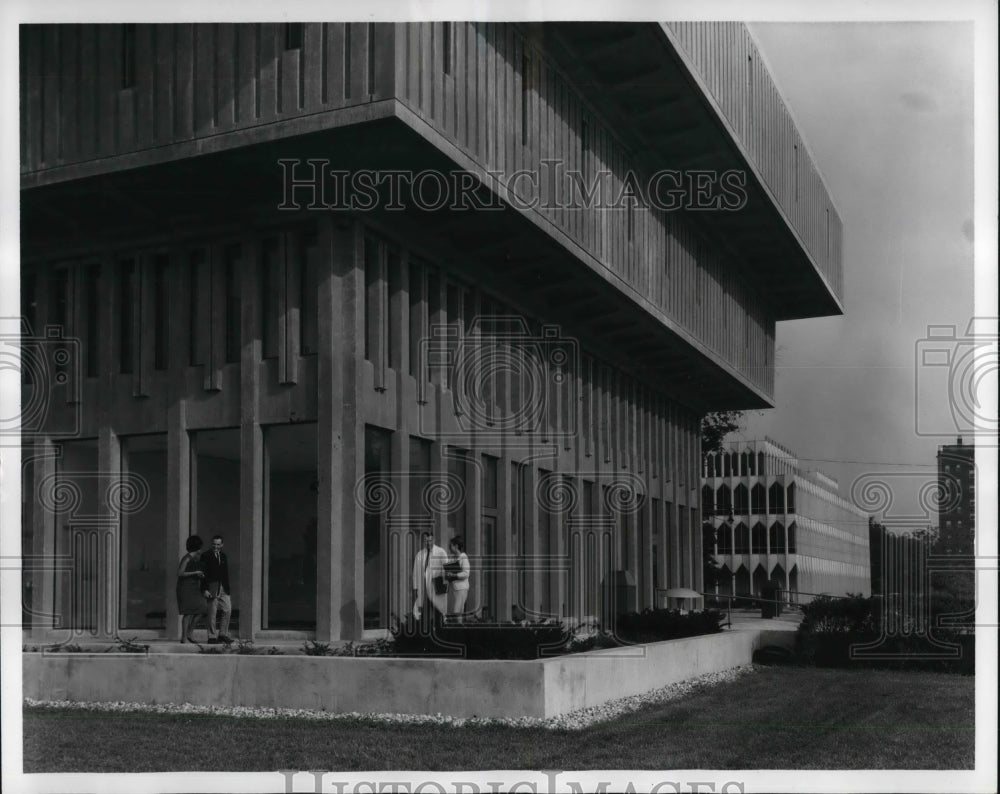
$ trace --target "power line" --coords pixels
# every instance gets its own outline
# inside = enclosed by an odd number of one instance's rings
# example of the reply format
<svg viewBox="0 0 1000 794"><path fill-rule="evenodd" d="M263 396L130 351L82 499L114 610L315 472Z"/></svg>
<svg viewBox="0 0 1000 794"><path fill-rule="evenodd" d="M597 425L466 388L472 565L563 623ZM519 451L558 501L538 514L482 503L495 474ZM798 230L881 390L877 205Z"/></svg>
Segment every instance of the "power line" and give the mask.
<svg viewBox="0 0 1000 794"><path fill-rule="evenodd" d="M938 463L914 463L875 461L846 460L840 459L826 459L795 456L799 460L818 462L866 465L891 466L922 467L936 468Z"/></svg>

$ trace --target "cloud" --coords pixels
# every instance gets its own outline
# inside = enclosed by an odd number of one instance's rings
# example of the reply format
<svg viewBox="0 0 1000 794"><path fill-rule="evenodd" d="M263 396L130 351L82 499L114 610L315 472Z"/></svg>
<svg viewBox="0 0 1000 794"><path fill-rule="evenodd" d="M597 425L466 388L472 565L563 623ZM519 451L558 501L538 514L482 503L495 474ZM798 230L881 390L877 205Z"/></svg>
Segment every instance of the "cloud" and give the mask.
<svg viewBox="0 0 1000 794"><path fill-rule="evenodd" d="M918 112L931 112L937 109L937 103L931 95L924 92L906 92L900 95L900 101L905 108Z"/></svg>

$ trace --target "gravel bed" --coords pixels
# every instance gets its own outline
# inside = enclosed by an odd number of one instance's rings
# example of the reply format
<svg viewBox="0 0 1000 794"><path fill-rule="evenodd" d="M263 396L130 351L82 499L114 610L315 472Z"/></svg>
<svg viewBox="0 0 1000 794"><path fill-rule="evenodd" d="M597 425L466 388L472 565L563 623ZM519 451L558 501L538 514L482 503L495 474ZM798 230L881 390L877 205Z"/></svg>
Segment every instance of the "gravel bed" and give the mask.
<svg viewBox="0 0 1000 794"><path fill-rule="evenodd" d="M371 724L444 725L453 727L502 725L512 727L575 731L634 712L647 705L667 702L718 684L731 682L754 672L754 665L745 665L720 672L704 675L656 689L641 695L628 696L599 705L550 718L458 718L440 714L422 715L383 713L339 713L302 709L232 706L204 706L189 704L145 704L122 702L81 702L60 700L50 701L25 698L24 705L29 710L75 710L114 713L201 714L271 719L278 718L293 718L332 722L351 721Z"/></svg>

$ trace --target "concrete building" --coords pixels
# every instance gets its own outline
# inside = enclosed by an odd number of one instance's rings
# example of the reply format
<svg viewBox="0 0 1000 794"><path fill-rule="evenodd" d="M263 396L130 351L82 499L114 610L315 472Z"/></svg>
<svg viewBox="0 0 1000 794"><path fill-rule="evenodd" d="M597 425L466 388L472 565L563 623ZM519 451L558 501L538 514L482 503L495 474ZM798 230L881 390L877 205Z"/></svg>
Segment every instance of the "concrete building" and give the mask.
<svg viewBox="0 0 1000 794"><path fill-rule="evenodd" d="M702 507L706 525L715 531L715 557L722 567L716 591L721 595L758 595L769 580L779 583L793 602L808 602L817 594L840 596L849 593L871 594L871 564L869 552L869 516L841 497L837 481L819 472L802 469L794 453L769 439L730 443L723 452L703 458Z"/></svg>
<svg viewBox="0 0 1000 794"><path fill-rule="evenodd" d="M975 445L964 445L962 437L958 437L956 444L940 445L937 455L937 470L939 498L939 532L934 553L942 555L971 555L975 553Z"/></svg>
<svg viewBox="0 0 1000 794"><path fill-rule="evenodd" d="M706 410L772 405L775 321L842 313L841 227L838 214L746 28L739 24L288 23L21 26L22 297L24 321L23 530L29 625L34 638L178 637L174 574L189 534L224 535L241 638L344 640L378 634L411 607L410 567L420 530L464 535L474 565L468 610L501 620L516 611L578 619L618 607L651 605L662 587L702 588L699 417ZM803 586L831 589L841 573L807 573L811 560L839 560L809 544L851 545L819 514L820 531L800 526L799 549L779 556ZM790 472L766 480L821 492L823 487Z"/></svg>

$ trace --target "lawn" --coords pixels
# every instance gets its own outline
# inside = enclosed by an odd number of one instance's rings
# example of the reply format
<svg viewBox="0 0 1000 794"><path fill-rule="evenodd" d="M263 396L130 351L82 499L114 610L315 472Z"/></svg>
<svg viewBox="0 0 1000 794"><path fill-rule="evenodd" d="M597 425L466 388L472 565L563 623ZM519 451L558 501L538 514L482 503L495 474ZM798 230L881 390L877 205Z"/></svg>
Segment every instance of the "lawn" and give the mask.
<svg viewBox="0 0 1000 794"><path fill-rule="evenodd" d="M538 728L375 725L368 723L220 717L207 715L99 714L83 711L26 709L24 713L24 772L145 772L199 770L270 771L285 769L370 770L609 769L970 769L974 767L974 677L935 673L764 667L754 674L576 732Z"/></svg>

